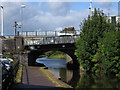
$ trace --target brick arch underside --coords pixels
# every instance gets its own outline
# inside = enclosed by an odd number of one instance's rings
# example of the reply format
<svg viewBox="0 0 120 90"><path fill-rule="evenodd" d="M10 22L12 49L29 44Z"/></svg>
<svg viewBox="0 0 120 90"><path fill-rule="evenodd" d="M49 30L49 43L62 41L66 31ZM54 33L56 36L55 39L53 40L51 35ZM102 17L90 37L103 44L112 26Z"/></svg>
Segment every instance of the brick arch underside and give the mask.
<svg viewBox="0 0 120 90"><path fill-rule="evenodd" d="M39 57L37 56L44 54L44 52L51 51L53 50L51 49L47 50L39 50L31 51L28 55L28 64L29 66L33 66L35 64L35 60ZM69 49L65 48L67 49L56 49L56 51L61 51L67 54L72 58L73 62L74 65L78 66L79 64L75 55L74 54L75 49Z"/></svg>

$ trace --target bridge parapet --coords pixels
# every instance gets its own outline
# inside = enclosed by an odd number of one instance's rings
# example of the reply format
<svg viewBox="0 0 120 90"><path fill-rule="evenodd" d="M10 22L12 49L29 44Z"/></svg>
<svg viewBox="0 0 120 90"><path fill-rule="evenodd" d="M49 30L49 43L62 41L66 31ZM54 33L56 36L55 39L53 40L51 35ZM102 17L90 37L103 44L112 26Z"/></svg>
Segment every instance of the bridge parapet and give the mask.
<svg viewBox="0 0 120 90"><path fill-rule="evenodd" d="M60 44L71 43L75 43L76 41L79 37L80 36L70 36L66 35L64 36L60 36L54 37L56 36L51 37L47 37L33 38L24 38L24 45L40 45L53 44Z"/></svg>
<svg viewBox="0 0 120 90"><path fill-rule="evenodd" d="M26 31L20 32L19 30L18 35L19 36L25 36L23 37L36 36L34 37L39 36L54 36L67 35L79 35L80 34L80 30L77 30L73 31Z"/></svg>

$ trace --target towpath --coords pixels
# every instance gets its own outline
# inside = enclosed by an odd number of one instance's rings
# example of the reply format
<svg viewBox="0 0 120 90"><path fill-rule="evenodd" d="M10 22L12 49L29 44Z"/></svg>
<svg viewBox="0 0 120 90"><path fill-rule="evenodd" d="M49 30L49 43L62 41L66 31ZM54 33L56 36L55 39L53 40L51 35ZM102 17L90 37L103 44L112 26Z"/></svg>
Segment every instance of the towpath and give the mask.
<svg viewBox="0 0 120 90"><path fill-rule="evenodd" d="M45 89L47 90L50 89L53 90L53 89L57 90L55 89L59 90L63 90L64 88L59 87L55 87L55 84L51 82L53 81L51 81L44 75L42 71L40 71L40 67L23 67L22 80L22 84L20 84L20 90L26 89L24 90L28 89L32 90L30 89L39 89L40 87L40 90L42 89L46 90Z"/></svg>

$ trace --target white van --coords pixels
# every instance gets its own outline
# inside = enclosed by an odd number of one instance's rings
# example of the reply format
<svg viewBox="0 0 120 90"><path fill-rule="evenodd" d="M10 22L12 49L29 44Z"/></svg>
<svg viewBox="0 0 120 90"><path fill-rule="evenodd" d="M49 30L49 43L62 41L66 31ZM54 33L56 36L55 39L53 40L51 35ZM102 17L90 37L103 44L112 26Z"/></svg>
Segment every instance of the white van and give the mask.
<svg viewBox="0 0 120 90"><path fill-rule="evenodd" d="M59 33L58 31L58 36L65 35L72 35L70 36L76 35L76 31L60 31Z"/></svg>

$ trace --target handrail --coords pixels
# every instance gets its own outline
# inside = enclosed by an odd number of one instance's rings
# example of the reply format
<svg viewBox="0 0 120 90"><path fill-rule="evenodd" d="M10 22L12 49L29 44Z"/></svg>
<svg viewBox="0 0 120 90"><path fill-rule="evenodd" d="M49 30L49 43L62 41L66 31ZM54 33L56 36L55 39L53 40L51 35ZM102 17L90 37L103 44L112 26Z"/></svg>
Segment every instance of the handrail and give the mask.
<svg viewBox="0 0 120 90"><path fill-rule="evenodd" d="M26 36L24 37L33 36L54 36L67 35L79 35L81 31L80 30L77 30L73 31L22 31L24 32L19 31L17 32L17 36Z"/></svg>

